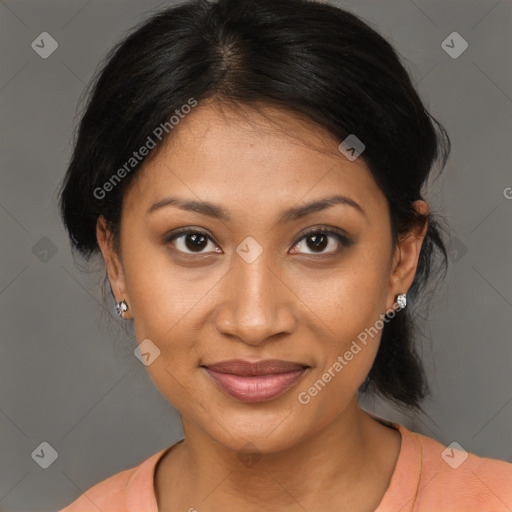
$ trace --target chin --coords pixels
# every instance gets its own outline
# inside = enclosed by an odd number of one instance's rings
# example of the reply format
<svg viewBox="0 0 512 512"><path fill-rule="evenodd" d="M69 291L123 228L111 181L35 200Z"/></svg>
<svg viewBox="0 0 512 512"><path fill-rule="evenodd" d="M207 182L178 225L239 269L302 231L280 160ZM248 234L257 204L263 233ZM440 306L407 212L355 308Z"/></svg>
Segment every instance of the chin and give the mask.
<svg viewBox="0 0 512 512"><path fill-rule="evenodd" d="M209 425L208 431L210 436L220 444L229 449L240 453L249 454L270 454L280 452L292 448L296 445L301 442L301 438L307 436L306 432L301 436L299 432L300 429L294 421L294 432L290 433L289 421L294 420L286 413L272 419L263 417L259 418L252 417L248 420L239 419L236 422L236 428L230 428L230 424L234 425L235 421L226 422L226 415L219 419L220 425L213 432L211 429L212 424Z"/></svg>

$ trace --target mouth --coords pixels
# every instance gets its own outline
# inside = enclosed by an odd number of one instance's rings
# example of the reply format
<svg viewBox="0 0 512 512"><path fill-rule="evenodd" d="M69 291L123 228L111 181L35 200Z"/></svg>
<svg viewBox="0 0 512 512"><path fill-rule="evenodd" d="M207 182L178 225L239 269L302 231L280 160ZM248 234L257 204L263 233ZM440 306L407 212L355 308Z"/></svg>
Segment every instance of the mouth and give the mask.
<svg viewBox="0 0 512 512"><path fill-rule="evenodd" d="M286 392L297 383L311 366L290 361L276 360L266 360L253 363L241 360L231 360L218 363L200 366L207 372L219 389L236 399L246 403L262 402L276 398Z"/></svg>

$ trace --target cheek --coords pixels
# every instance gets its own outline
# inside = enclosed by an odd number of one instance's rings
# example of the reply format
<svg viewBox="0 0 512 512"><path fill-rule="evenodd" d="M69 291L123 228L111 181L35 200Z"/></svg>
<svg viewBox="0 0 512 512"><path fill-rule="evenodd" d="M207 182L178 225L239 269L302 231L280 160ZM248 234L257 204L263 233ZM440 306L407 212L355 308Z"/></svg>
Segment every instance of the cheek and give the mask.
<svg viewBox="0 0 512 512"><path fill-rule="evenodd" d="M362 244L341 260L339 265L322 271L305 270L300 275L293 278L295 293L303 302L324 324L330 334L339 340L346 340L374 324L380 314L385 312L389 283L389 276L384 239L380 246L373 244Z"/></svg>
<svg viewBox="0 0 512 512"><path fill-rule="evenodd" d="M315 279L310 278L310 274L303 274L297 294L304 303L303 314L309 318L315 332L312 340L315 346L313 350L318 355L316 359L319 365L312 376L314 380L319 378L324 382L329 382L327 395L333 392L337 397L353 394L367 375L374 361L378 348L384 323L381 317L386 312L386 301L389 279L386 258L380 256L386 252L360 249L344 261L343 265L331 270L324 275L316 274Z"/></svg>
<svg viewBox="0 0 512 512"><path fill-rule="evenodd" d="M144 243L136 244L127 243L123 251L126 284L131 304L136 329L145 337L153 337L163 342L171 336L175 327L200 300L205 293L204 285L197 285L190 279L191 273L172 263L170 258L164 246L146 240Z"/></svg>
<svg viewBox="0 0 512 512"><path fill-rule="evenodd" d="M198 314L208 299L203 288L198 286L185 279L182 272L174 271L167 261L160 261L158 257L153 259L151 265L144 265L141 260L138 268L134 258L132 271L128 286L133 307L135 332L139 344L148 338L159 349L159 355L146 369L155 385L168 400L172 404L180 410L187 410L197 372L198 360L192 355L199 353L200 341L198 327Z"/></svg>
<svg viewBox="0 0 512 512"><path fill-rule="evenodd" d="M198 352L199 339L197 315L207 303L208 299L204 285L195 284L190 279L188 273L171 264L164 251L143 249L134 247L125 251L125 278L134 320L135 333L139 344L148 338L159 349L159 356L146 368L155 384L169 400L174 403L179 394L181 382L187 387L186 382L197 369L197 358L190 356ZM210 288L216 283L212 282Z"/></svg>

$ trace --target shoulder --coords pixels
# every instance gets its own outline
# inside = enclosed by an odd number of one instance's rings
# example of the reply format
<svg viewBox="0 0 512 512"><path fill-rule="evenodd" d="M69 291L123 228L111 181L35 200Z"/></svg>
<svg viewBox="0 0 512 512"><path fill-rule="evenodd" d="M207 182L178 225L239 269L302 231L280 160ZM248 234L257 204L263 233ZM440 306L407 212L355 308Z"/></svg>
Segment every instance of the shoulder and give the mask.
<svg viewBox="0 0 512 512"><path fill-rule="evenodd" d="M418 504L423 506L424 510L471 510L476 512L482 510L510 511L512 506L512 464L501 460L483 457L466 451L463 447L456 443L451 443L446 446L434 439L414 432L410 432L420 445L423 458L422 471L418 496Z"/></svg>
<svg viewBox="0 0 512 512"><path fill-rule="evenodd" d="M135 499L144 499L152 505L153 493L153 474L154 468L159 459L169 448L166 448L145 459L144 461L137 465L113 475L94 485L70 504L57 512L89 512L92 510L103 510L111 512L128 512L127 503L132 494L138 497Z"/></svg>
<svg viewBox="0 0 512 512"><path fill-rule="evenodd" d="M117 473L96 484L59 512L89 512L96 507L102 511L107 505L112 512L125 512L125 490L130 479L134 473L138 466Z"/></svg>

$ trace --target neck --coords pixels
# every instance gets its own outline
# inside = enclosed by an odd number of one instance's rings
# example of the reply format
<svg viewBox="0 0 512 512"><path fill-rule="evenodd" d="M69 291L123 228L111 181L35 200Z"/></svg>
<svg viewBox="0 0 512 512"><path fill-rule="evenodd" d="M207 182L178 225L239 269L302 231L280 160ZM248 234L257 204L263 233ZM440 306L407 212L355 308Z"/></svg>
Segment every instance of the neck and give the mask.
<svg viewBox="0 0 512 512"><path fill-rule="evenodd" d="M168 461L173 463L159 472L157 488L159 504L180 502L183 510L196 508L202 512L226 509L250 511L264 509L297 510L298 504L307 510L314 510L321 502L323 510L329 510L326 505L331 503L334 510L374 510L387 488L393 472L400 447L400 434L376 421L358 407L357 396L349 407L320 431L313 432L292 447L268 453L262 453L243 444L241 450L234 450L214 440L205 432L183 419L185 441L175 448L180 448ZM158 510L175 510L163 507Z"/></svg>

